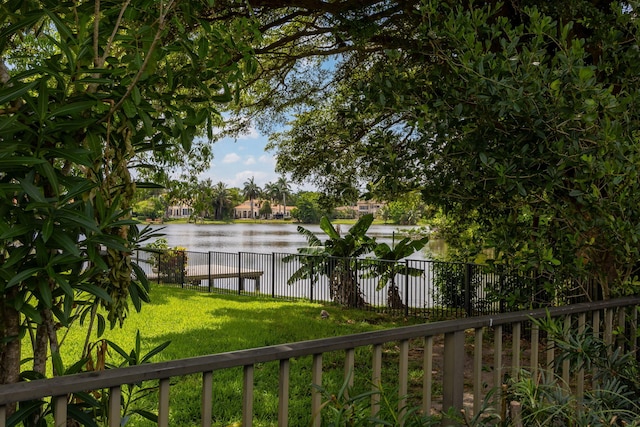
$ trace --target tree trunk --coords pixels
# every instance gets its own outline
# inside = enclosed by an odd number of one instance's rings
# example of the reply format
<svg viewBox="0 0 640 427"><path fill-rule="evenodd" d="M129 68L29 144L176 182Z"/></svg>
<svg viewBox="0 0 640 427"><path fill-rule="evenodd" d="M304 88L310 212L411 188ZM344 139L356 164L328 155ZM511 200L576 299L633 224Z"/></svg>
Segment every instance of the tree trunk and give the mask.
<svg viewBox="0 0 640 427"><path fill-rule="evenodd" d="M18 286L7 289L4 293L0 295L0 384L6 384L17 383L20 377L21 343L19 338L20 332L20 314L12 305L10 301L18 295ZM15 412L15 405L8 405L7 410L7 417Z"/></svg>
<svg viewBox="0 0 640 427"><path fill-rule="evenodd" d="M357 280L354 274L351 270L347 269L347 270L336 272L330 280L330 292L334 302L345 307L354 308L361 308L367 306L364 296L360 290Z"/></svg>
<svg viewBox="0 0 640 427"><path fill-rule="evenodd" d="M283 220L286 216L286 194L283 194Z"/></svg>
<svg viewBox="0 0 640 427"><path fill-rule="evenodd" d="M405 305L400 295L398 286L394 284L388 288L387 303L388 307L392 309L404 309Z"/></svg>
<svg viewBox="0 0 640 427"><path fill-rule="evenodd" d="M50 309L44 309L44 322L46 327L46 331L48 336L48 340L51 354L59 352L59 344L57 334L57 327L56 322ZM56 372L54 365L53 375L56 376L63 375L63 372Z"/></svg>
<svg viewBox="0 0 640 427"><path fill-rule="evenodd" d="M47 327L44 321L43 323L37 326L34 345L34 349L33 370L38 373L44 376L46 375L46 365L48 350L48 336ZM40 312L43 314L43 311Z"/></svg>

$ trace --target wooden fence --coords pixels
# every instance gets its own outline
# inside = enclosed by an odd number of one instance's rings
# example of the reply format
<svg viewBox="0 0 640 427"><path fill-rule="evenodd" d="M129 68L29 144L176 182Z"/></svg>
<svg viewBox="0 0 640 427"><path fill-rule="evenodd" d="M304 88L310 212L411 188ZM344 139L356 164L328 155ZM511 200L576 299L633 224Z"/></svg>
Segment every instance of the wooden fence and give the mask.
<svg viewBox="0 0 640 427"><path fill-rule="evenodd" d="M56 426L66 426L69 400L72 393L109 389L110 402L108 412L109 426L119 426L121 422L120 400L123 385L145 381L158 381L158 426L168 426L171 408L170 381L186 375L201 375L201 407L200 426L211 426L216 416L212 389L215 371L242 367L242 426L252 426L254 418L254 394L258 392L255 379L257 364L276 363L279 367L279 386L276 392L279 401L277 417L279 426L300 425L300 420L290 420L289 411L290 393L290 361L309 355L312 384L323 385L323 356L333 352L344 353L344 379L352 384L356 349L366 348L369 355L368 383L376 391L386 369L393 369L397 383L399 413L406 411L409 382L408 370L410 351L419 341L422 352L423 373L419 404L425 413L430 413L435 404L442 408L462 408L466 405L464 397L466 392L472 396L469 411L478 411L488 391L493 388L499 391L505 374L517 375L522 367L532 370L545 369L554 358L554 349L530 320L550 315L577 324L580 329L589 324L593 334L613 343L614 330L632 336L632 351L636 345L637 315L640 296L539 310L491 315L403 327L380 331L243 350L160 363L80 374L0 386L0 427L6 426L7 406L19 402L52 398ZM322 417L322 396L318 389L311 387L306 391L310 396L309 414L314 426L321 426ZM575 388L571 391L578 395L586 389L584 371L569 381L570 365L565 363L554 368ZM482 384L486 352L492 353L493 377L492 384ZM399 351L397 367L383 362L383 350L390 344ZM373 393L370 398L371 415L380 411L380 394ZM436 357L442 362L442 373L433 374ZM472 378L465 378L465 363L472 363ZM485 344L489 335L493 337L490 345ZM522 347L524 342L527 348L526 357ZM434 389L442 390L435 397ZM437 381L442 387L433 387ZM526 329L527 339L522 338ZM471 390L464 384L472 384Z"/></svg>

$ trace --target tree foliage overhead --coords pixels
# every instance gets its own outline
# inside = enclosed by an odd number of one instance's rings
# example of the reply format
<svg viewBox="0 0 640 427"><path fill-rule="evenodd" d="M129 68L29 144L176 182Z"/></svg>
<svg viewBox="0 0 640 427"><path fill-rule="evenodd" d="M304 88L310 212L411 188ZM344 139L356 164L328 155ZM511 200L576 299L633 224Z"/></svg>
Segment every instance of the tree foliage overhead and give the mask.
<svg viewBox="0 0 640 427"><path fill-rule="evenodd" d="M135 185L130 168L143 166L150 160L157 164L171 164L192 151L195 136L204 128L211 136L219 118L218 105L231 100L238 81L250 66L251 48L246 42L256 35L248 20L236 20L222 27L214 18L216 13L207 2L139 0L108 2L61 2L44 0L40 1L5 1L0 8L0 383L17 382L20 366L20 337L30 332L34 357L33 370L44 375L47 352L57 353L56 327L68 327L80 318L95 320L102 331L107 320L113 326L125 320L131 301L137 310L146 298L145 277L131 260L131 252L141 237L130 218ZM96 314L98 305L106 309L106 320Z"/></svg>
<svg viewBox="0 0 640 427"><path fill-rule="evenodd" d="M477 216L487 246L494 248L497 262L509 262L544 275L572 277L581 290L592 295L587 278L594 279L605 297L630 290L623 285L633 282L640 248L639 204L638 81L640 64L638 2L575 0L560 3L532 0L497 2L458 2L428 0L365 3L350 1L336 3L304 2L297 7L272 8L262 17L265 34L259 60L262 79L245 105L259 108L269 118L280 112L290 119L289 127L274 138L272 145L278 154L278 167L294 180L308 179L339 198L355 185L376 197L391 200L402 193L420 189L425 201L463 218L472 212ZM315 61L332 54L333 73Z"/></svg>

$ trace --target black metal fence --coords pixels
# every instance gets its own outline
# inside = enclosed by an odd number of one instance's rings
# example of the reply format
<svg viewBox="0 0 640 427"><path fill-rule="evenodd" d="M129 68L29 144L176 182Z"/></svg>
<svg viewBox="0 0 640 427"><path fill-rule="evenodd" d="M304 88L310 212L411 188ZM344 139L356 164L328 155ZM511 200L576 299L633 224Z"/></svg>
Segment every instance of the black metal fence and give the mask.
<svg viewBox="0 0 640 427"><path fill-rule="evenodd" d="M554 302L535 279L512 273L494 273L482 265L409 259L393 262L365 258L345 259L322 256L279 253L264 254L258 253L197 252L172 250L139 250L136 255L137 261L152 282L167 284L200 291L227 294L244 294L268 298L293 300L302 299L314 302L334 302L367 310L428 318L440 318L482 315L550 305ZM352 291L344 292L349 286Z"/></svg>

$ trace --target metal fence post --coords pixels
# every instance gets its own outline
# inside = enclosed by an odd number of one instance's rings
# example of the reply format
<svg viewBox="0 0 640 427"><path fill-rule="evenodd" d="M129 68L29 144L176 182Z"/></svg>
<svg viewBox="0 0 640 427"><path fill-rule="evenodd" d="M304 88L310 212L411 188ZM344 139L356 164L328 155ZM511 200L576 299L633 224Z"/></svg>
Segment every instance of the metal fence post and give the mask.
<svg viewBox="0 0 640 427"><path fill-rule="evenodd" d="M164 256L166 253L166 251L162 251L158 253L159 260L158 258L158 284L161 284L161 273L163 270L163 258L167 258Z"/></svg>
<svg viewBox="0 0 640 427"><path fill-rule="evenodd" d="M210 250L208 253L208 291L211 292L212 292L212 286L211 267L211 259L212 253Z"/></svg>
<svg viewBox="0 0 640 427"><path fill-rule="evenodd" d="M405 316L407 316L408 318L409 312L409 269L408 260L405 260L405 299L404 303L405 307Z"/></svg>
<svg viewBox="0 0 640 427"><path fill-rule="evenodd" d="M504 267L499 267L499 293L501 296L499 302L499 313L504 313L506 310L504 294L505 292L505 275L508 273Z"/></svg>
<svg viewBox="0 0 640 427"><path fill-rule="evenodd" d="M310 302L314 302L314 292L315 278L314 271L315 259L316 259L314 255L309 255L311 256L307 256L308 261L310 261L310 275L311 279L310 296Z"/></svg>
<svg viewBox="0 0 640 427"><path fill-rule="evenodd" d="M238 294L240 295L243 289L243 286L241 273L242 261L241 252L238 252Z"/></svg>
<svg viewBox="0 0 640 427"><path fill-rule="evenodd" d="M353 285L354 289L351 293L351 299L352 297L351 305L355 307L356 306L357 306L359 287L358 279L359 277L359 268L358 259L354 257L355 275L355 282ZM347 264L349 262L348 258L347 260Z"/></svg>
<svg viewBox="0 0 640 427"><path fill-rule="evenodd" d="M271 267L272 271L271 272L272 292L272 298L275 298L275 253L272 252L272 263Z"/></svg>

